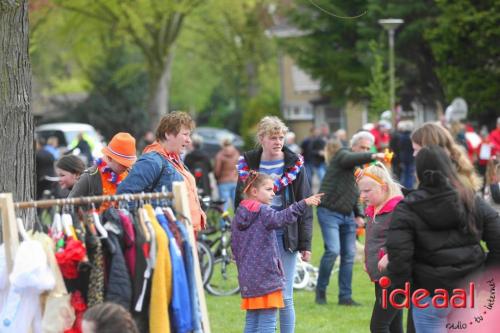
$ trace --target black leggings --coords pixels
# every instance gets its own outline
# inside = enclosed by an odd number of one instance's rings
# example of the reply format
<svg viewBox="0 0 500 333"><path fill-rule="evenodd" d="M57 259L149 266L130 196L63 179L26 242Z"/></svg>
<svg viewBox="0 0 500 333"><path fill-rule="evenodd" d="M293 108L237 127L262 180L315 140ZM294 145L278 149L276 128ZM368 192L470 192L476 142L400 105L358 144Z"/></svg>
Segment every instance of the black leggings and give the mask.
<svg viewBox="0 0 500 333"><path fill-rule="evenodd" d="M373 333L403 333L403 310L393 308L389 303L387 309L383 309L381 304L382 300L382 290L377 282L375 284L375 292L376 300L373 309L370 325L370 331Z"/></svg>

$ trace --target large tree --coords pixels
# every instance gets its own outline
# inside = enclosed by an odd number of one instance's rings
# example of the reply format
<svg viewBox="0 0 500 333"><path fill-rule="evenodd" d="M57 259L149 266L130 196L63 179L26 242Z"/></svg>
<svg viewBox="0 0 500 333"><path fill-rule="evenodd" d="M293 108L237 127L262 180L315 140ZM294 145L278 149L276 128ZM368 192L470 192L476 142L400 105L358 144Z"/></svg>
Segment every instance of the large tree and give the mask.
<svg viewBox="0 0 500 333"><path fill-rule="evenodd" d="M427 37L431 41L432 49L437 61L437 72L444 85L448 102L455 97L462 96L468 103L470 112L477 115L482 122L494 126L494 117L499 115L498 96L500 89L500 0L490 0L477 1L469 0L441 0L436 2L443 13L438 17L434 26L428 30Z"/></svg>
<svg viewBox="0 0 500 333"><path fill-rule="evenodd" d="M373 0L354 0L350 1L334 0L296 0L298 5L288 12L292 22L308 34L301 38L295 39L288 44L289 50L298 60L299 64L317 78L321 79L324 93L333 97L333 102L342 103L347 99L362 99L367 96L362 88L367 86L370 79L370 69L375 60L368 44L373 40L377 41L381 47L387 48L387 34L378 23L379 19L395 17L404 19L405 23L396 32L395 46L396 62L396 76L401 79L401 85L397 95L406 107L414 98L431 104L444 100L443 91L435 70L435 61L429 44L424 35L425 29L431 26L439 11L434 1L428 0L409 2L401 2Z"/></svg>
<svg viewBox="0 0 500 333"><path fill-rule="evenodd" d="M205 99L205 104L198 118L200 122L206 122L214 126L222 126L245 134L259 118L259 114L279 112L279 81L276 42L265 34L266 30L272 23L269 7L273 0L218 0L199 7L186 21L183 34L179 40L174 67L183 63L190 64L184 67L182 72L177 70L172 79L178 93L183 87L178 85L191 86L188 81L195 81L211 87L209 99ZM202 75L200 80L193 70Z"/></svg>
<svg viewBox="0 0 500 333"><path fill-rule="evenodd" d="M102 0L89 1L85 0L53 0L56 4L65 10L79 14L86 19L83 24L96 26L93 38L99 40L103 35L108 36L112 33L116 33L118 38L122 39L135 47L141 52L144 59L149 82L148 113L151 125L156 125L159 118L168 112L169 98L169 88L174 44L182 28L185 17L201 4L203 0L182 0L168 1L146 0L138 1Z"/></svg>
<svg viewBox="0 0 500 333"><path fill-rule="evenodd" d="M33 125L33 119L30 108L31 94L31 72L28 48L29 39L28 32L28 0L0 0L0 147L1 156L0 171L0 192L12 192L16 201L27 200L34 198L35 188L34 178L35 172L34 160Z"/></svg>

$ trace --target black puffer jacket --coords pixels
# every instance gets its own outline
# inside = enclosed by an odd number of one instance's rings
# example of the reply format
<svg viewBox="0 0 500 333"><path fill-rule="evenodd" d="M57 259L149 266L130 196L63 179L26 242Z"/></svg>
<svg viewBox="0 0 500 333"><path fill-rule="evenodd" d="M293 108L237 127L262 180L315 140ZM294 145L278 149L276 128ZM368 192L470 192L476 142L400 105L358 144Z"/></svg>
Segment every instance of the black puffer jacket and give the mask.
<svg viewBox="0 0 500 333"><path fill-rule="evenodd" d="M299 218L297 223L292 224L285 227L284 245L287 250L291 251L304 250L311 251L312 227L313 216L311 207L308 206L303 216ZM283 207L288 207L292 204L308 197L311 195L311 191L305 168L303 166L296 178L290 186L285 187L282 191ZM259 170L262 153L262 148L249 151L243 155L248 165L251 170ZM295 164L300 157L285 146L282 150L284 153L284 169L287 170L295 165ZM242 196L243 184L240 178L237 185L235 203L235 211L243 197Z"/></svg>
<svg viewBox="0 0 500 333"><path fill-rule="evenodd" d="M113 302L121 305L127 310L131 309L132 295L132 285L131 280L125 261L123 253L123 241L124 231L117 211L113 208L108 208L103 214L103 222L108 232L108 238L106 239L107 250L109 254L109 264L107 268L108 276L108 282L107 289L105 293L105 301Z"/></svg>
<svg viewBox="0 0 500 333"><path fill-rule="evenodd" d="M466 216L464 207L460 202L456 191L448 183L443 183L439 187L427 188L422 186L417 190L410 193L397 207L393 214L386 244L387 251L389 256L388 274L394 285L401 285L408 281L412 281L412 289L424 288L432 292L439 287L450 291L460 285L466 277L479 272L485 264L500 265L500 216L482 198L476 197L474 214L478 231L476 236L466 231ZM489 253L485 254L480 244L480 240L485 240Z"/></svg>

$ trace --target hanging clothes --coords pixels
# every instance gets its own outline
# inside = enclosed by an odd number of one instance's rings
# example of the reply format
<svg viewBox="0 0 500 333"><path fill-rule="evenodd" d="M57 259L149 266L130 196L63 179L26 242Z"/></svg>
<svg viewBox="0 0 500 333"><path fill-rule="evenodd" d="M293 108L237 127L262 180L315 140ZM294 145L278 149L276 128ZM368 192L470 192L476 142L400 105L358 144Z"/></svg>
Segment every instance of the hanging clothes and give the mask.
<svg viewBox="0 0 500 333"><path fill-rule="evenodd" d="M156 219L153 207L150 205L145 205L144 208L147 213L155 234L158 248L156 256L156 260L154 272L152 279L152 291L150 301L150 333L163 333L170 332L170 320L168 308L171 300L172 292L172 270L170 257L168 247L168 239L166 234Z"/></svg>
<svg viewBox="0 0 500 333"><path fill-rule="evenodd" d="M151 286L150 279L152 267L148 268L150 243L146 239L144 235L143 230L138 223L139 219L139 211L131 212L131 216L136 223L133 224L135 236L135 270L134 268L135 274L132 280L133 292L133 305L132 314L135 322L140 332L149 332L149 320L148 316L149 310L149 302L142 302L139 304L144 287L144 298L150 299L150 288ZM147 268L150 272L146 273Z"/></svg>
<svg viewBox="0 0 500 333"><path fill-rule="evenodd" d="M155 210L150 204L132 211L111 207L99 213L94 209L88 212L72 208L83 200L64 202L64 208L51 210L55 215L49 235L37 232L24 233L31 240L22 242L14 261L14 269L9 287L3 244L0 248L0 332L60 333L79 333L85 309L105 301L115 302L130 310L141 332L173 332L177 333L202 332L201 315L194 272L195 264L187 230L183 224L178 225L174 218L167 217L161 209ZM96 217L102 222L97 229ZM16 320L21 314L23 320Z"/></svg>
<svg viewBox="0 0 500 333"><path fill-rule="evenodd" d="M199 298L197 289L195 275L195 264L193 256L192 247L189 241L189 237L187 229L181 221L177 221L177 225L182 234L183 238L183 243L184 251L185 255L184 260L186 270L186 274L188 279L191 307L191 318L193 331L196 333L202 332L201 317L201 313L200 309Z"/></svg>
<svg viewBox="0 0 500 333"><path fill-rule="evenodd" d="M53 241L45 234L38 232L30 234L32 240L37 241L41 244L46 254L49 266L55 278L55 287L46 295L42 298L42 311L43 315L42 320L42 331L45 333L59 333L72 327L75 320L75 315L74 310L71 306L70 301L70 295L67 290L60 270L56 261L53 249L54 245Z"/></svg>
<svg viewBox="0 0 500 333"><path fill-rule="evenodd" d="M16 333L25 332L42 333L42 315L40 303L40 293L53 289L55 285L55 278L49 266L45 252L42 246L39 242L31 240L25 240L20 245L17 251L14 261L13 269L9 277L10 285L7 290L5 283L0 291L0 298L5 300L2 305L0 313L0 332L5 333ZM3 245L0 248L0 261L6 262L5 253ZM0 280L6 281L5 277L8 273L6 269L2 269L0 273L3 277ZM4 263L1 267L7 267Z"/></svg>
<svg viewBox="0 0 500 333"><path fill-rule="evenodd" d="M124 255L126 264L130 274L131 279L133 281L135 274L135 263L136 259L135 242L135 234L133 225L130 213L123 209L118 210L124 233L123 237Z"/></svg>
<svg viewBox="0 0 500 333"><path fill-rule="evenodd" d="M113 208L110 208L103 212L103 221L105 221L104 226L108 232L108 238L106 239L107 249L110 255L109 257L108 280L107 288L105 294L105 300L119 304L128 310L131 308L132 298L132 288L130 276L126 265L122 247L122 242L124 233L121 223L120 217L117 210Z"/></svg>
<svg viewBox="0 0 500 333"><path fill-rule="evenodd" d="M88 308L104 302L105 276L105 263L103 250L101 242L97 235L90 230L92 228L87 228L86 237L86 244L88 257L91 268L89 275L89 280L87 296L87 302ZM90 215L89 219L93 219Z"/></svg>
<svg viewBox="0 0 500 333"><path fill-rule="evenodd" d="M192 331L191 312L191 307L189 293L189 286L187 280L184 263L181 252L170 229L169 229L167 220L161 208L156 208L155 211L157 219L169 238L169 247L172 266L172 300L170 304L170 310L172 326L177 333L186 333Z"/></svg>

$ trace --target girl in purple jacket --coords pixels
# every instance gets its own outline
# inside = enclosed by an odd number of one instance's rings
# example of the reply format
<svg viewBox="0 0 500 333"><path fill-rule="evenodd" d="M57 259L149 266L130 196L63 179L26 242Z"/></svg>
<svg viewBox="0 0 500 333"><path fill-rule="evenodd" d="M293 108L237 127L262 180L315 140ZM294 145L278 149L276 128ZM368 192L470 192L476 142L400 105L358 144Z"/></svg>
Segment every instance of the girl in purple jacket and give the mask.
<svg viewBox="0 0 500 333"><path fill-rule="evenodd" d="M269 175L251 171L245 183L243 191L245 198L238 207L232 226L232 237L231 246L238 269L238 276L242 300L241 308L247 311L246 316L245 333L260 333L275 332L277 309L284 307L282 292L285 280L274 230L295 222L305 211L307 206L319 205L322 194L317 194L295 203L281 211L276 211L269 206L275 194L273 190L273 180Z"/></svg>

